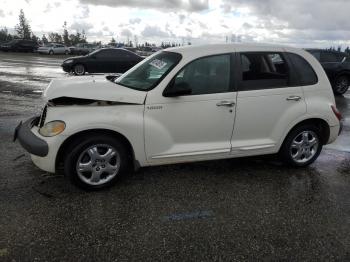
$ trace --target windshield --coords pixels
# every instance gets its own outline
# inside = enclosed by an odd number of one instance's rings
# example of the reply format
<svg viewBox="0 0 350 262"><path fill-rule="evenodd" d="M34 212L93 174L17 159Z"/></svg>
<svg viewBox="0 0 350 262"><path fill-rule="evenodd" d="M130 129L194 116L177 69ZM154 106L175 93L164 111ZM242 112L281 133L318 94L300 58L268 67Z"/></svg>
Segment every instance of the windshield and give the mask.
<svg viewBox="0 0 350 262"><path fill-rule="evenodd" d="M147 91L153 88L178 64L182 57L180 54L171 52L160 52L144 60L127 72L120 77L115 80L115 83L134 89L143 91Z"/></svg>
<svg viewBox="0 0 350 262"><path fill-rule="evenodd" d="M87 56L91 56L96 54L100 52L102 49L99 49L95 50L87 55Z"/></svg>

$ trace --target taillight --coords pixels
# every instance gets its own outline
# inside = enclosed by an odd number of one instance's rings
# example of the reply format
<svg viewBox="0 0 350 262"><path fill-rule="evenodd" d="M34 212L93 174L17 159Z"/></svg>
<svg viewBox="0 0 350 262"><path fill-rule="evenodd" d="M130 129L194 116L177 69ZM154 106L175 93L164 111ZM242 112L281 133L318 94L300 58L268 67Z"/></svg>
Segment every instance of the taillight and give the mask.
<svg viewBox="0 0 350 262"><path fill-rule="evenodd" d="M336 106L333 105L331 106L332 110L339 121L342 119L342 116L338 109L337 110Z"/></svg>

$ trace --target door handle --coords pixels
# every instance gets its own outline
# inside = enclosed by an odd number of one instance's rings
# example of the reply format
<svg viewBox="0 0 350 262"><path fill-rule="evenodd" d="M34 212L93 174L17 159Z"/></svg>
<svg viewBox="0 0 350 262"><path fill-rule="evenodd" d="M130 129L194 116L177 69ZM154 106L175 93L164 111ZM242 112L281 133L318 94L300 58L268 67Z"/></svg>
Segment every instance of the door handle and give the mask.
<svg viewBox="0 0 350 262"><path fill-rule="evenodd" d="M222 102L218 102L216 105L219 107L223 106L228 107L233 107L235 104L235 102L231 101L220 101Z"/></svg>
<svg viewBox="0 0 350 262"><path fill-rule="evenodd" d="M289 97L285 99L288 101L300 101L302 98L299 96L289 96Z"/></svg>

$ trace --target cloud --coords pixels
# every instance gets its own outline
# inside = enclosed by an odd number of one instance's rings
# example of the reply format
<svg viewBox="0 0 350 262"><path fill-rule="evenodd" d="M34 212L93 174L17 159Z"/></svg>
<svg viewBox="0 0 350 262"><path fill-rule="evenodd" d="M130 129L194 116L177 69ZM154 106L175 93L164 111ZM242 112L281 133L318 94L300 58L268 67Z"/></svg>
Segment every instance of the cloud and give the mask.
<svg viewBox="0 0 350 262"><path fill-rule="evenodd" d="M80 0L80 2L85 4L102 5L113 7L130 7L148 9L166 10L170 10L174 11L183 10L190 12L197 12L207 10L209 6L208 0L166 0L168 1L160 0L121 0L117 1L113 0Z"/></svg>
<svg viewBox="0 0 350 262"><path fill-rule="evenodd" d="M80 33L83 29L87 34L87 32L94 27L93 26L91 23L84 22L86 21L80 21L82 22L75 21L69 28L73 30L80 31Z"/></svg>
<svg viewBox="0 0 350 262"><path fill-rule="evenodd" d="M0 10L0 17L5 17L5 14L3 10Z"/></svg>
<svg viewBox="0 0 350 262"><path fill-rule="evenodd" d="M141 33L142 36L147 38L156 37L167 37L170 35L167 32L163 31L162 30L160 27L156 26L151 26L147 25Z"/></svg>
<svg viewBox="0 0 350 262"><path fill-rule="evenodd" d="M121 32L121 36L130 37L132 36L132 32L128 29L123 29Z"/></svg>
<svg viewBox="0 0 350 262"><path fill-rule="evenodd" d="M142 20L139 18L131 18L130 20L129 18L129 23L132 24L137 24L141 23Z"/></svg>
<svg viewBox="0 0 350 262"><path fill-rule="evenodd" d="M342 0L317 0L286 0L282 1L278 0L268 0L264 1L258 0L222 0L222 7L225 12L228 13L243 7L248 8L250 13L254 15L263 22L267 20L272 21L274 20L286 23L286 27L294 29L306 29L329 30L329 31L343 29L350 30L350 24L348 21L350 5L350 1ZM332 15L330 20L331 13Z"/></svg>
<svg viewBox="0 0 350 262"><path fill-rule="evenodd" d="M183 23L186 18L186 16L184 14L180 14L179 16L179 20L180 24L184 24Z"/></svg>

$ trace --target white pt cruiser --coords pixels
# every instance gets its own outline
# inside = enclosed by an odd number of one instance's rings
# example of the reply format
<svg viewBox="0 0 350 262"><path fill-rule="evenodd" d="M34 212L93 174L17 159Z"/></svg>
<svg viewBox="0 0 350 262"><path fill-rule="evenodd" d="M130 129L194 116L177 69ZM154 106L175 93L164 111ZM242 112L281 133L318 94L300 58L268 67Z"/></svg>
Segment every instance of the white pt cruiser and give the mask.
<svg viewBox="0 0 350 262"><path fill-rule="evenodd" d="M265 45L229 44L174 48L159 52L149 57L121 76L87 76L53 80L42 95L47 102L40 117L31 118L16 128L15 136L30 154L33 162L40 168L49 172L56 172L62 168L64 172L76 185L88 189L97 189L112 185L131 166L135 168L146 166L279 153L287 164L295 166L305 166L315 161L321 152L322 146L335 140L341 129L341 116L336 107L331 86L324 71L318 61L305 51L293 48Z"/></svg>

